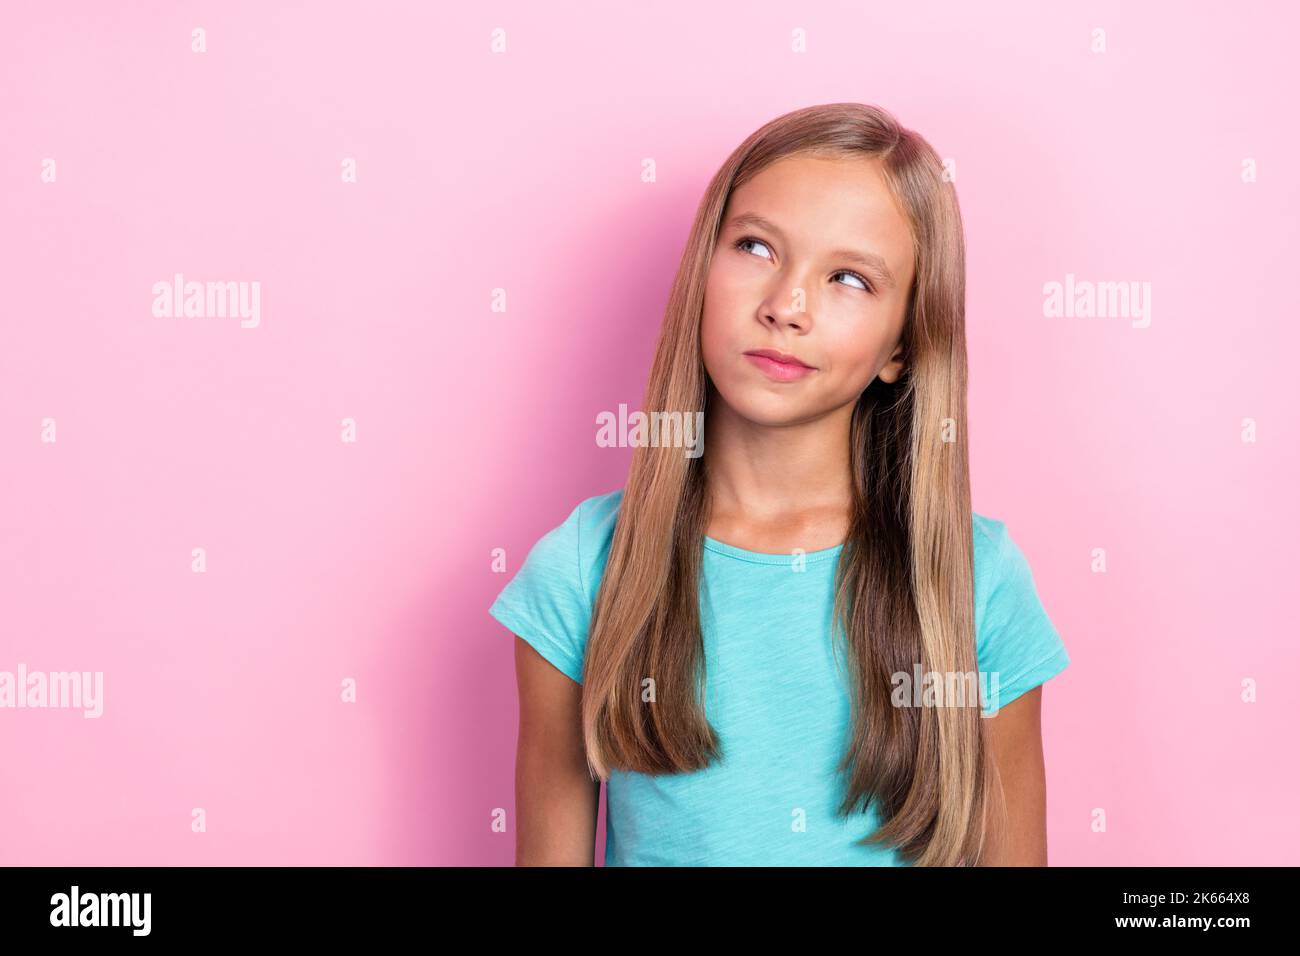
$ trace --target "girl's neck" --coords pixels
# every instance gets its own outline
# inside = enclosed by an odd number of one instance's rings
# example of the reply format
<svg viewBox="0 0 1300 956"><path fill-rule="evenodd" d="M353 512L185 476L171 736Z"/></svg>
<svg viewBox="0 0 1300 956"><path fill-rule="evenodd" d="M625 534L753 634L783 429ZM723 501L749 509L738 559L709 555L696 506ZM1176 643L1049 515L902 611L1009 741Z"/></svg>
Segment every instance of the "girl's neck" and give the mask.
<svg viewBox="0 0 1300 956"><path fill-rule="evenodd" d="M706 414L704 452L709 510L708 536L749 550L785 553L799 547L808 552L841 544L846 536L852 496L849 447L849 428L852 406L803 423L769 427L739 417L715 393Z"/></svg>

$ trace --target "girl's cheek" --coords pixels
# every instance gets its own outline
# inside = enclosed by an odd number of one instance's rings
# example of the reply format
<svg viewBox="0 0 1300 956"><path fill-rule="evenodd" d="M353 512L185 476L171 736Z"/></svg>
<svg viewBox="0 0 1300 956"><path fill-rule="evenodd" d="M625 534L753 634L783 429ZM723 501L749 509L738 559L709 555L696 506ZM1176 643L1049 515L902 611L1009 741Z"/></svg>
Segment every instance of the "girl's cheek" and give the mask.
<svg viewBox="0 0 1300 956"><path fill-rule="evenodd" d="M708 286L709 291L716 294L716 299L732 311L753 294L754 277L734 263L724 261L715 264Z"/></svg>
<svg viewBox="0 0 1300 956"><path fill-rule="evenodd" d="M720 317L712 304L706 306L701 332L701 347L705 366L711 375L725 374L725 357L730 339L727 329L721 327Z"/></svg>

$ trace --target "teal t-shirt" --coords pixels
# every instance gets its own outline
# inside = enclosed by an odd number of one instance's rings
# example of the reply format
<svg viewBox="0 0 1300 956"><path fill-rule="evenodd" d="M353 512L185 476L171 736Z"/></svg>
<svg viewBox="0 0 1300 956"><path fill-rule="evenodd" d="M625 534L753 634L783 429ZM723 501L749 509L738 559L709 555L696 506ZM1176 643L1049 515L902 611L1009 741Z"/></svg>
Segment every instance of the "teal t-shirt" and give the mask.
<svg viewBox="0 0 1300 956"><path fill-rule="evenodd" d="M835 562L843 545L804 554L798 572L794 555L749 552L705 537L700 602L706 670L705 715L720 737L723 760L693 773L656 776L613 770L607 783L606 865L870 865L907 865L894 850L854 844L880 825L874 809L845 818L835 815L845 783L838 769L851 735L848 690L833 653L830 636ZM592 608L608 556L622 489L581 501L564 522L541 538L489 609L492 615L562 672L580 684ZM987 715L1061 672L1070 663L1065 647L1039 599L1028 564L1002 522L973 513L974 589L977 656Z"/></svg>

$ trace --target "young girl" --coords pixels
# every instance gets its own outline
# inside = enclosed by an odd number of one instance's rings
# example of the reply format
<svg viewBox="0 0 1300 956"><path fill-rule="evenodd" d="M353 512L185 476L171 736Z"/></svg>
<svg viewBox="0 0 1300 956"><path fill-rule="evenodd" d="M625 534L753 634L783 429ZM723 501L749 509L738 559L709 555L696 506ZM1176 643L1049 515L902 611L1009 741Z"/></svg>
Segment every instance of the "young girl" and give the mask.
<svg viewBox="0 0 1300 956"><path fill-rule="evenodd" d="M703 453L663 441L636 448L625 488L587 498L535 545L490 612L515 634L520 720L516 789L517 864L592 864L600 780L607 781L606 865L1046 865L1045 786L1039 721L1041 684L1067 667L1070 658L1038 598L1027 561L1002 522L971 511L967 450L964 242L957 198L934 149L879 108L834 103L791 112L756 131L725 161L701 203L673 286L642 410L704 415Z"/></svg>

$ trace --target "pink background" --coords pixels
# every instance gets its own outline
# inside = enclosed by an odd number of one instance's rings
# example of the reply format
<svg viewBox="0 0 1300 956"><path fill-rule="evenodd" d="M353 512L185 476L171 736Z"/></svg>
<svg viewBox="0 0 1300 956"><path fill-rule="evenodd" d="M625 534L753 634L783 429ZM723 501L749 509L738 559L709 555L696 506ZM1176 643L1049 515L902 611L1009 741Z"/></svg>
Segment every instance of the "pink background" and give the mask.
<svg viewBox="0 0 1300 956"><path fill-rule="evenodd" d="M534 542L584 498L622 486L631 450L595 446L595 414L639 402L670 281L701 190L728 153L760 124L795 107L850 99L882 105L956 161L969 250L968 326L975 510L1008 522L1074 662L1044 693L1053 864L1275 864L1300 862L1296 753L1297 346L1296 14L1265 3L1233 15L1214 4L649 4L618 12L588 4L213 3L45 3L7 12L0 34L0 239L5 297L0 335L0 669L103 671L104 716L65 710L0 710L0 862L8 864L510 864L514 835L491 830L494 808L512 812L516 708L511 639L485 610ZM153 317L151 285L180 270L190 279L260 281L262 321ZM1151 327L1122 318L1045 319L1042 285L1066 276L1152 283ZM208 52L191 53L191 28L206 28ZM193 547L207 548L208 572L190 571ZM1090 53L1093 27L1106 29L1107 53ZM1240 702L1242 679L1258 682L1258 703ZM341 182L343 158L357 159L358 183ZM790 52L792 29L807 30L807 53ZM357 703L340 702L340 682L358 681ZM508 574L490 570L495 547L507 549ZM1242 418L1258 422L1258 442L1241 442ZM1090 571L1095 547L1107 549L1108 573ZM57 420L57 444L40 442L45 417ZM207 832L190 832L193 807L206 809ZM357 419L357 443L339 440L345 417ZM1258 183L1240 181L1244 158L1257 160ZM506 30L507 53L489 51L494 27ZM57 183L40 181L42 159L56 159ZM642 158L656 160L657 182L640 181ZM492 311L492 289L507 289L508 312ZM1092 832L1093 808L1105 809L1107 832Z"/></svg>

